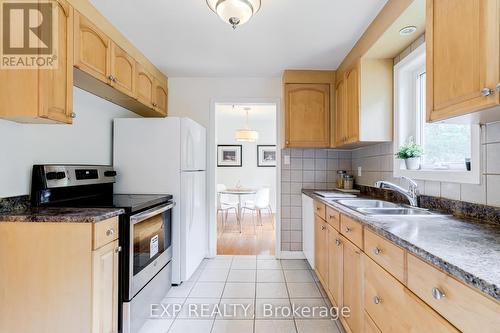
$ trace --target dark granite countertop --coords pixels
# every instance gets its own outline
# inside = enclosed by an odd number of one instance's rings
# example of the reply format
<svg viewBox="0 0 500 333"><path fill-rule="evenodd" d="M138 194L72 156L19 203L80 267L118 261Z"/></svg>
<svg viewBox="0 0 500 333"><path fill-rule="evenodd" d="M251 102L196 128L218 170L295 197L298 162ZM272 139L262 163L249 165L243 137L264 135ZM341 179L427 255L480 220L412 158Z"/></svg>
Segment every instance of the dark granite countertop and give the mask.
<svg viewBox="0 0 500 333"><path fill-rule="evenodd" d="M73 223L96 223L125 213L124 209L110 208L26 208L0 213L0 222L50 222Z"/></svg>
<svg viewBox="0 0 500 333"><path fill-rule="evenodd" d="M464 283L500 301L500 225L477 221L460 219L450 215L426 217L406 216L368 216L314 194L314 190L303 190L303 193L328 205L339 210L344 214L360 222L369 229L391 241L425 261L438 267Z"/></svg>

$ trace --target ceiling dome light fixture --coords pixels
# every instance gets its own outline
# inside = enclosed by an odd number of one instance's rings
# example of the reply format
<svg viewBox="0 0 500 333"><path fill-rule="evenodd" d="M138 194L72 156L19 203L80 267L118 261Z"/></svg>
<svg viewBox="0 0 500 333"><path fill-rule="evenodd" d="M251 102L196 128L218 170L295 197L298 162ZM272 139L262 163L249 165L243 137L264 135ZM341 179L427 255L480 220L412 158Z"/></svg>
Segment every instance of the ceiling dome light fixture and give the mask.
<svg viewBox="0 0 500 333"><path fill-rule="evenodd" d="M399 31L400 35L405 36L407 36L413 34L417 29L417 27L415 26L408 26L404 27Z"/></svg>
<svg viewBox="0 0 500 333"><path fill-rule="evenodd" d="M257 141L259 137L259 133L257 131L250 129L248 122L248 114L251 109L250 107L245 107L244 109L246 112L246 121L245 128L243 129L238 129L235 133L235 140L239 142L253 142ZM233 108L234 110L234 105Z"/></svg>
<svg viewBox="0 0 500 333"><path fill-rule="evenodd" d="M261 0L206 0L207 4L210 8L213 11L225 22L231 25L235 30L237 26L244 24L249 21L252 16L256 14L259 10L261 6Z"/></svg>

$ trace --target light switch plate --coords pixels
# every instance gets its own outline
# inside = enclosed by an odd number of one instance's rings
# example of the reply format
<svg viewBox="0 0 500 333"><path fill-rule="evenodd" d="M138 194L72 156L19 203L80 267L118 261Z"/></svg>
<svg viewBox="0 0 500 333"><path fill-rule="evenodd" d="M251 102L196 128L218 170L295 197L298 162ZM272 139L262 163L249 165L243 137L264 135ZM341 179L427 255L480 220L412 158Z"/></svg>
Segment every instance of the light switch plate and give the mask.
<svg viewBox="0 0 500 333"><path fill-rule="evenodd" d="M357 169L357 176L360 177L362 176L362 168L360 165Z"/></svg>
<svg viewBox="0 0 500 333"><path fill-rule="evenodd" d="M285 165L290 165L290 155L284 155L284 161L283 161Z"/></svg>

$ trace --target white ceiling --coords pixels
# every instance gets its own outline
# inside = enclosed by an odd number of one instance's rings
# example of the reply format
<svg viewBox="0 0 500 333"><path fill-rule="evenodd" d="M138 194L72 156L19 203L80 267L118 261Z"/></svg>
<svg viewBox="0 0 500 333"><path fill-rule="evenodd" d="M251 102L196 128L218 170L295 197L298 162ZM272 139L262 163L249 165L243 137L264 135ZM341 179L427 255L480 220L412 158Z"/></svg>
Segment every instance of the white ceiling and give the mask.
<svg viewBox="0 0 500 333"><path fill-rule="evenodd" d="M193 76L202 77L273 77L280 76L283 69L336 69L352 47L388 0L262 0L262 8L250 22L233 31L231 27L223 22L209 9L204 0L91 0L94 6L105 16L135 45L157 66L171 77Z"/></svg>

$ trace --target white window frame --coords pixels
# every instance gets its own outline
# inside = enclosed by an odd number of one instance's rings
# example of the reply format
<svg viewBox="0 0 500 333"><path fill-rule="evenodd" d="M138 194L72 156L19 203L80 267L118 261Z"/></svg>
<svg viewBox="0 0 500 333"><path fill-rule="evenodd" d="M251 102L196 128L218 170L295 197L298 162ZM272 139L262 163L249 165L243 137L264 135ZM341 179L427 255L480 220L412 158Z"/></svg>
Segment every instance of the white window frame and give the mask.
<svg viewBox="0 0 500 333"><path fill-rule="evenodd" d="M414 136L417 142L420 142L420 136L422 132L418 125L421 121L418 117L417 89L415 77L425 66L425 42L394 66L394 138L393 145L394 155L398 151L399 147L407 141L408 137ZM480 152L481 148L480 139L480 126L473 124L471 127L471 171L450 169L442 170L423 169L419 170L406 170L404 167L404 161L394 158L393 171L394 177L398 177L405 176L414 179L421 180L454 182L459 183L480 184L480 178L481 163Z"/></svg>

